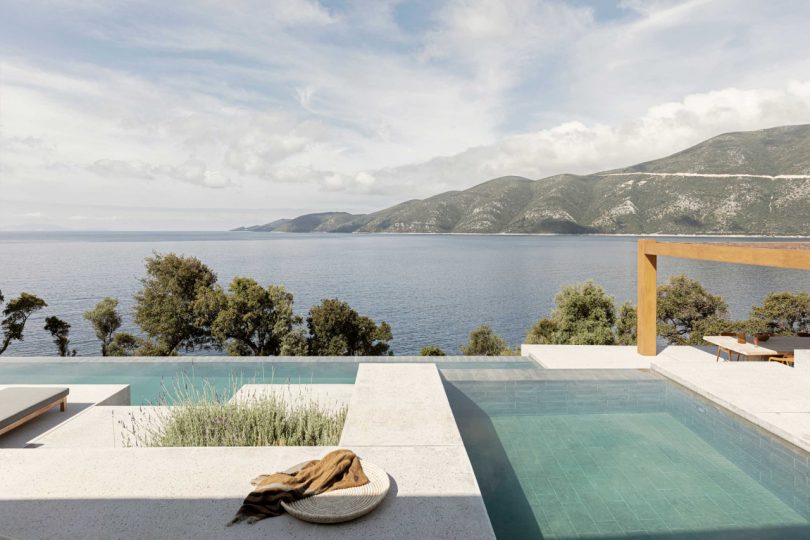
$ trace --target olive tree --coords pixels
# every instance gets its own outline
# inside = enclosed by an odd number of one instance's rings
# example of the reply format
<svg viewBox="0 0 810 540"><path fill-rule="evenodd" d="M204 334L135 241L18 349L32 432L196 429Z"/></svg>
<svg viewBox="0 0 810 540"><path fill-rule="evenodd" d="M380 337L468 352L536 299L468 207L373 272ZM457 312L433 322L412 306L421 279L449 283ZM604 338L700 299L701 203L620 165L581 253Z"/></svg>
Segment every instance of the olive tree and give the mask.
<svg viewBox="0 0 810 540"><path fill-rule="evenodd" d="M116 332L107 347L105 355L113 357L134 356L157 356L162 355L160 351L156 349L155 344L139 337L126 332Z"/></svg>
<svg viewBox="0 0 810 540"><path fill-rule="evenodd" d="M694 345L701 344L703 335L715 334L733 327L733 323L729 320L727 304L722 297L710 293L696 280L681 275L670 277L667 283L660 285L657 290L657 334L664 337L672 344L685 345Z"/></svg>
<svg viewBox="0 0 810 540"><path fill-rule="evenodd" d="M180 256L172 253L164 255L156 254L146 259L146 277L141 280L143 287L135 296L135 321L153 342L148 351L164 355L174 355L179 347L190 351L193 347L210 345L211 340L210 329L200 324L198 314L195 310L195 303L199 295L214 288L217 280L216 274L197 258Z"/></svg>
<svg viewBox="0 0 810 540"><path fill-rule="evenodd" d="M293 295L285 290L283 286L272 285L264 288L251 278L236 277L230 284L227 293L220 288L208 290L204 289L196 301L196 308L203 318L211 318L210 328L212 336L221 344L227 346L229 354L261 356L272 355L297 355L305 352L305 348L299 345L305 341L303 336L290 336L300 332L303 318L293 313Z"/></svg>
<svg viewBox="0 0 810 540"><path fill-rule="evenodd" d="M59 356L76 356L77 352L76 349L70 350L69 332L71 325L65 321L55 316L46 317L44 329L50 333L54 339L54 343L57 347Z"/></svg>
<svg viewBox="0 0 810 540"><path fill-rule="evenodd" d="M23 341L23 334L26 323L29 317L35 312L47 307L46 302L40 298L32 294L22 292L18 297L13 299L8 302L2 312L3 319L0 323L0 327L3 333L2 342L0 342L0 354L4 353L12 341ZM0 305L2 305L5 299L0 291Z"/></svg>
<svg viewBox="0 0 810 540"><path fill-rule="evenodd" d="M637 342L637 308L629 302L624 302L620 308L616 325L616 343L620 345L635 345Z"/></svg>
<svg viewBox="0 0 810 540"><path fill-rule="evenodd" d="M757 331L788 335L798 332L805 332L810 331L810 295L805 292L798 293L782 292L775 292L767 295L761 306L754 306L750 313L750 326Z"/></svg>
<svg viewBox="0 0 810 540"><path fill-rule="evenodd" d="M122 324L122 318L117 309L119 302L118 298L106 297L97 303L93 309L84 313L84 318L90 322L93 327L96 336L101 342L101 350L102 356L109 356L108 349L113 340L116 333Z"/></svg>
<svg viewBox="0 0 810 540"><path fill-rule="evenodd" d="M579 284L564 286L555 297L555 307L550 317L538 320L532 327L526 337L526 343L533 344L613 344L615 340L613 330L616 319L614 301L601 286L589 281Z"/></svg>
<svg viewBox="0 0 810 540"><path fill-rule="evenodd" d="M473 330L469 336L468 342L461 347L462 354L469 356L508 356L516 354L510 348L505 340L496 334L492 328L488 325L484 324Z"/></svg>
<svg viewBox="0 0 810 540"><path fill-rule="evenodd" d="M386 322L382 322L378 325L371 318L361 315L345 302L335 299L323 299L321 303L311 308L306 321L309 332L307 342L309 354L320 356L379 356L391 354L389 342L393 339L390 326Z"/></svg>

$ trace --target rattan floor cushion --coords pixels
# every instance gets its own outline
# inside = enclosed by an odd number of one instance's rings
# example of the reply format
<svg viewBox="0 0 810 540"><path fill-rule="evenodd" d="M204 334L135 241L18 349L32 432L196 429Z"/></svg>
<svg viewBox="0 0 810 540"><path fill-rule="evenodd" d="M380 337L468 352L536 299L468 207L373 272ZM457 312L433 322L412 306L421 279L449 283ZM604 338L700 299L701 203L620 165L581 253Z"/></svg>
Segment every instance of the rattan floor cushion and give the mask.
<svg viewBox="0 0 810 540"><path fill-rule="evenodd" d="M290 503L281 502L285 510L292 516L304 521L316 523L338 523L353 520L370 512L378 506L384 499L390 489L390 480L386 472L379 467L362 459L361 464L364 472L369 479L369 483L362 486L332 491L306 498Z"/></svg>

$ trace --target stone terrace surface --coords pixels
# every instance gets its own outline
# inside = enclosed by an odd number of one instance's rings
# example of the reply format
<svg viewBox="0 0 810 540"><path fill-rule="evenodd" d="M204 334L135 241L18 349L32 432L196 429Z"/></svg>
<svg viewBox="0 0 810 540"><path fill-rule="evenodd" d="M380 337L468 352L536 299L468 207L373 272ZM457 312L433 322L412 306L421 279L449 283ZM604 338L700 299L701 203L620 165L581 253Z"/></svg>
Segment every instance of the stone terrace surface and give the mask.
<svg viewBox="0 0 810 540"><path fill-rule="evenodd" d="M374 539L379 538L493 538L491 528L463 447L442 447L352 447L362 457L384 468L393 479L390 495L375 512L356 521L332 526L307 524L285 515L250 525L226 526L251 488L249 480L259 474L282 470L302 461L318 458L333 448L315 447L247 448L70 449L5 450L2 456L4 472L0 490L0 534L21 540L43 538L171 538L175 539L316 538Z"/></svg>
<svg viewBox="0 0 810 540"><path fill-rule="evenodd" d="M349 411L340 444L344 445L457 446L464 447L458 430L437 369L434 365L406 364L387 365L365 364L360 366L355 384L356 389L350 402Z"/></svg>
<svg viewBox="0 0 810 540"><path fill-rule="evenodd" d="M473 470L457 429L435 364L362 364L359 368L341 444L385 469L393 480L388 499L373 513L351 523L329 526L303 523L287 516L225 528L251 487L249 481L257 475L282 470L299 462L323 456L331 447L208 448L44 448L0 451L3 474L0 484L0 534L19 539L38 538L225 538L441 538L490 539L494 536ZM104 407L98 407L95 414L105 415ZM108 422L98 429L109 430Z"/></svg>
<svg viewBox="0 0 810 540"><path fill-rule="evenodd" d="M595 345L529 345L523 344L520 353L532 359L545 368L550 369L649 369L651 360L655 357L639 355L635 346Z"/></svg>
<svg viewBox="0 0 810 540"><path fill-rule="evenodd" d="M76 384L56 385L0 385L0 388L19 386L30 386L65 387L69 389L67 410L61 413L57 407L28 422L24 425L0 437L0 449L7 448L22 448L28 445L36 445L39 438L57 428L71 422L80 420L83 415L93 410L94 405L98 404L117 405L128 405L130 401L129 386L120 384L114 385L90 385Z"/></svg>
<svg viewBox="0 0 810 540"><path fill-rule="evenodd" d="M774 362L745 361L739 362L716 362L714 353L690 347L668 347L654 361L651 367L654 371L717 403L757 425L779 436L806 451L810 451L810 369L792 368Z"/></svg>

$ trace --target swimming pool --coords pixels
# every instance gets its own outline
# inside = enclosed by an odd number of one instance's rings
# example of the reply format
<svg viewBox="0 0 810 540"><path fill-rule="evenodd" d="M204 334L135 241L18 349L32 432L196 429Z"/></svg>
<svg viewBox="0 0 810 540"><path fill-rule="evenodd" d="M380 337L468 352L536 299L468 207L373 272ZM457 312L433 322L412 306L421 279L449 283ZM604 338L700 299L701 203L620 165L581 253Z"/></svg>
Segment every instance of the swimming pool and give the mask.
<svg viewBox="0 0 810 540"><path fill-rule="evenodd" d="M520 357L494 359L490 357L344 357L268 358L258 361L224 357L188 357L175 360L140 359L135 361L117 359L88 358L79 360L45 361L18 358L0 360L0 384L129 384L132 405L160 402L162 385L170 389L180 376L196 384L206 381L216 387L218 392L227 397L237 387L244 383L275 384L351 384L355 382L359 363L370 362L437 363L438 368L469 369L506 369L513 370L540 369L536 363Z"/></svg>
<svg viewBox="0 0 810 540"><path fill-rule="evenodd" d="M483 495L494 530L499 538L719 538L810 538L810 461L808 455L670 382L642 372L607 373L579 371L566 381L559 371L547 380L513 381L452 380L445 383L448 396Z"/></svg>

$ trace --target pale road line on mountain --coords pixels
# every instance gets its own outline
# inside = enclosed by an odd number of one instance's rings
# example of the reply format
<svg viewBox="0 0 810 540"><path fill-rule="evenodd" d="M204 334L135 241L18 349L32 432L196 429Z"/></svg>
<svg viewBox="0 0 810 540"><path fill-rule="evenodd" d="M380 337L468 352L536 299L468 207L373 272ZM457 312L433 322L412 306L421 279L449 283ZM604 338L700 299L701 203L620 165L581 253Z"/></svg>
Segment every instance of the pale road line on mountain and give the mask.
<svg viewBox="0 0 810 540"><path fill-rule="evenodd" d="M810 175L775 175L735 174L701 173L667 173L645 172L629 172L625 173L614 173L598 174L594 176L626 176L641 175L667 177L669 176L678 177L697 177L720 178L732 178L736 177L757 178L769 179L773 180L778 179L810 179Z"/></svg>

